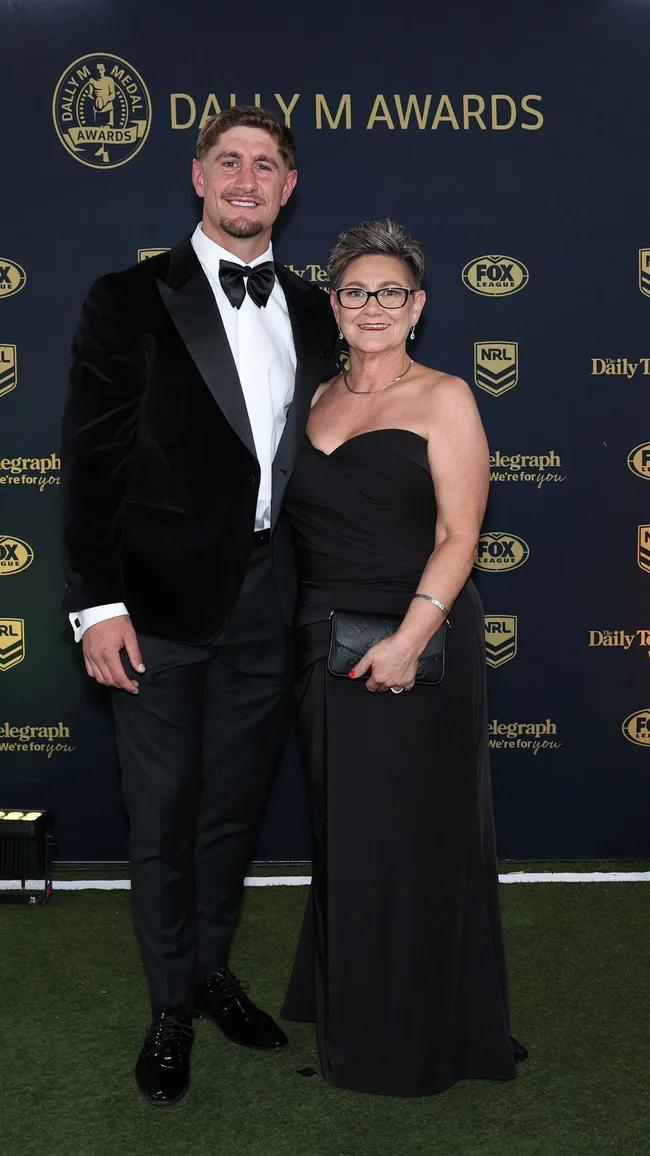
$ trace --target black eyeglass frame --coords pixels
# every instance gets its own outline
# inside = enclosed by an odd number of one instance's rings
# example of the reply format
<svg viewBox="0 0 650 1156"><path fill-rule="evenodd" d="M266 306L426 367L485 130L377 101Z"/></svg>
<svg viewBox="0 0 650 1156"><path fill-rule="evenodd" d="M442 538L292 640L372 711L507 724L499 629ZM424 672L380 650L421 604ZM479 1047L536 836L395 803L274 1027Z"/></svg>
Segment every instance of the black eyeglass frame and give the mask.
<svg viewBox="0 0 650 1156"><path fill-rule="evenodd" d="M417 292L418 290L401 286L385 286L375 291L369 291L360 286L349 285L341 287L335 290L340 307L346 309L359 309L365 307L371 297L375 297L379 306L387 310L398 309L405 307L411 295ZM388 289L398 289L406 295L401 305L387 306L379 300L379 293L383 292ZM341 295L345 291L352 289L366 293L364 301L354 305L347 305L342 302Z"/></svg>

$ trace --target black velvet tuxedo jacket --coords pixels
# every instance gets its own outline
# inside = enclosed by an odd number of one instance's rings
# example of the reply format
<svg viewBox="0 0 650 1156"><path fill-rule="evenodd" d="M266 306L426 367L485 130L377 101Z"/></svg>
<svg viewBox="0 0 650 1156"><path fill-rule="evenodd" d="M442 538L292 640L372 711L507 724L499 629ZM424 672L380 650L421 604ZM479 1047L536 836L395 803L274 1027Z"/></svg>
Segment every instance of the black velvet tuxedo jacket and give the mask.
<svg viewBox="0 0 650 1156"><path fill-rule="evenodd" d="M175 248L127 270L100 278L91 288L74 341L70 391L64 417L62 450L67 561L66 605L70 612L106 603L125 602L137 632L195 644L212 640L226 621L239 595L251 552L260 472L244 397L213 292L187 237ZM285 618L290 622L295 596L295 577L288 525L278 516L286 483L292 471L315 388L336 371L336 330L327 295L276 263L276 275L286 297L297 357L295 392L273 466L272 514L272 556Z"/></svg>

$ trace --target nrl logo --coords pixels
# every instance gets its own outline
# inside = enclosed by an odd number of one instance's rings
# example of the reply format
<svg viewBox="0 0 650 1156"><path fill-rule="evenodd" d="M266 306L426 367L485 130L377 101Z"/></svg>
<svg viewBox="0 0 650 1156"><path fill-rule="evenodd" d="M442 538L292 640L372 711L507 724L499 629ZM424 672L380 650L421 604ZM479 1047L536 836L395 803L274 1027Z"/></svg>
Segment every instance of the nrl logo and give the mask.
<svg viewBox="0 0 650 1156"><path fill-rule="evenodd" d="M493 396L500 396L516 386L518 379L518 342L474 342L474 376L476 385Z"/></svg>
<svg viewBox="0 0 650 1156"><path fill-rule="evenodd" d="M149 259L169 251L169 248L142 248L137 250L138 262Z"/></svg>
<svg viewBox="0 0 650 1156"><path fill-rule="evenodd" d="M17 384L17 350L16 345L0 344L0 397L13 390Z"/></svg>
<svg viewBox="0 0 650 1156"><path fill-rule="evenodd" d="M517 652L517 617L509 615L485 615L485 637L486 659L489 666L497 668L514 658Z"/></svg>
<svg viewBox="0 0 650 1156"><path fill-rule="evenodd" d="M645 295L650 297L650 248L641 248L639 251L639 287L641 292Z"/></svg>
<svg viewBox="0 0 650 1156"><path fill-rule="evenodd" d="M640 525L638 528L638 554L637 558L638 564L642 569L650 573L650 525Z"/></svg>
<svg viewBox="0 0 650 1156"><path fill-rule="evenodd" d="M15 618L0 618L0 672L6 671L23 661L25 654L25 639L24 620Z"/></svg>

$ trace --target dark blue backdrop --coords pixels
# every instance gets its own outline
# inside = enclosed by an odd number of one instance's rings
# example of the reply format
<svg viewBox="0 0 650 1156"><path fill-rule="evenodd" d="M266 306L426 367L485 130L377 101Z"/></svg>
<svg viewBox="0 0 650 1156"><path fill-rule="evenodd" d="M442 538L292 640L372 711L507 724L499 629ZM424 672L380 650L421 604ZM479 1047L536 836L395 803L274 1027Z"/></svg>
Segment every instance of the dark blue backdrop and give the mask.
<svg viewBox="0 0 650 1156"><path fill-rule="evenodd" d="M648 418L650 265L639 251L649 247L648 172L650 5L637 0L511 4L461 0L454 4L332 2L317 9L292 1L273 7L254 0L239 12L199 2L42 0L2 1L0 100L3 177L0 187L0 734L0 805L54 807L63 858L123 859L125 842L109 713L103 691L88 682L62 616L57 443L71 336L83 296L96 275L136 262L139 249L171 246L197 219L189 168L200 117L234 100L288 110L299 145L300 185L276 236L278 257L322 285L328 250L341 227L388 214L403 222L423 243L429 260L428 301L416 356L473 382L494 455L494 481L481 556L492 569L475 571L488 617L493 764L500 854L507 857L646 856L650 841L650 425ZM296 749L289 747L269 807L260 848L262 858L301 858L310 850ZM122 136L88 143L87 128L108 119L92 115L101 65L116 85L114 125Z"/></svg>

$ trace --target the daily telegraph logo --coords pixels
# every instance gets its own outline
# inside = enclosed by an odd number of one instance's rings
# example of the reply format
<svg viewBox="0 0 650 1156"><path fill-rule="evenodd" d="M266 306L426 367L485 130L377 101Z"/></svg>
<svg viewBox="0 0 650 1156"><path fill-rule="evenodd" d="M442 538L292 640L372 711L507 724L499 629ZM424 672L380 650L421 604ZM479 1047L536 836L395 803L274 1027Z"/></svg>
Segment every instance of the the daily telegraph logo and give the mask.
<svg viewBox="0 0 650 1156"><path fill-rule="evenodd" d="M6 671L23 661L25 654L25 633L24 620L16 618L0 618L0 672Z"/></svg>
<svg viewBox="0 0 650 1156"><path fill-rule="evenodd" d="M505 453L497 448L490 456L490 481L501 483L534 483L537 489L541 489L545 483L560 483L566 480L566 476L557 471L562 468L561 456L552 449L543 454Z"/></svg>
<svg viewBox="0 0 650 1156"><path fill-rule="evenodd" d="M487 665L497 668L514 658L517 652L517 617L509 615L485 615L485 644Z"/></svg>
<svg viewBox="0 0 650 1156"><path fill-rule="evenodd" d="M517 535L505 532L489 532L481 535L478 542L474 565L481 570L492 572L502 572L520 567L528 560L530 552L527 543Z"/></svg>
<svg viewBox="0 0 650 1156"><path fill-rule="evenodd" d="M0 577L10 574L15 574L25 570L30 566L34 559L34 551L28 543L18 538L0 534Z"/></svg>
<svg viewBox="0 0 650 1156"><path fill-rule="evenodd" d="M54 724L14 724L9 721L0 722L0 753L37 753L44 754L49 758L56 754L71 752L77 748L70 742L71 736L70 728L62 722ZM0 820L4 813L0 811Z"/></svg>
<svg viewBox="0 0 650 1156"><path fill-rule="evenodd" d="M319 264L308 264L304 267L300 267L294 264L288 264L286 267L295 274L321 289L329 293L329 283L327 266L322 266Z"/></svg>
<svg viewBox="0 0 650 1156"><path fill-rule="evenodd" d="M644 570L650 573L650 525L647 524L638 526L638 550L637 557L638 565Z"/></svg>
<svg viewBox="0 0 650 1156"><path fill-rule="evenodd" d="M646 708L635 712L627 717L622 724L623 735L632 743L650 748L650 708Z"/></svg>
<svg viewBox="0 0 650 1156"><path fill-rule="evenodd" d="M526 750L535 755L545 750L556 750L562 746L562 742L558 740L558 728L556 723L549 718L540 722L503 721L497 718L489 721L488 730L489 734L488 743L490 749L507 750Z"/></svg>
<svg viewBox="0 0 650 1156"><path fill-rule="evenodd" d="M8 258L0 256L0 300L16 294L24 287L27 277L26 273L22 266L16 262Z"/></svg>
<svg viewBox="0 0 650 1156"><path fill-rule="evenodd" d="M474 378L477 386L493 396L498 397L515 387L518 381L518 342L485 341L474 343Z"/></svg>
<svg viewBox="0 0 650 1156"><path fill-rule="evenodd" d="M105 169L118 167L128 162L139 152L146 140L151 126L151 98L142 77L126 60L109 53L94 53L77 58L60 76L53 98L52 111L55 128L60 142L74 159L90 167Z"/></svg>
<svg viewBox="0 0 650 1156"><path fill-rule="evenodd" d="M630 451L627 458L627 464L629 469L637 476L644 479L650 480L650 442L640 444Z"/></svg>
<svg viewBox="0 0 650 1156"><path fill-rule="evenodd" d="M61 461L57 454L52 454L47 457L41 458L15 457L0 457L0 486L20 486L29 485L36 488L41 494L47 488L53 485L60 486Z"/></svg>
<svg viewBox="0 0 650 1156"><path fill-rule="evenodd" d="M591 376L623 376L630 380L637 374L644 375L650 375L650 357L642 358L635 360L625 357L596 357L591 359Z"/></svg>
<svg viewBox="0 0 650 1156"><path fill-rule="evenodd" d="M645 649L650 657L650 629L642 628L629 632L622 629L618 630L604 629L589 631L589 647L602 648L618 648L628 652L632 647Z"/></svg>
<svg viewBox="0 0 650 1156"><path fill-rule="evenodd" d="M16 345L10 344L0 344L0 397L1 397L13 390L17 384L17 349Z"/></svg>
<svg viewBox="0 0 650 1156"><path fill-rule="evenodd" d="M467 288L476 293L488 296L499 296L512 295L525 287L529 278L529 272L525 265L514 258L498 254L481 256L467 263L462 272L462 279Z"/></svg>

